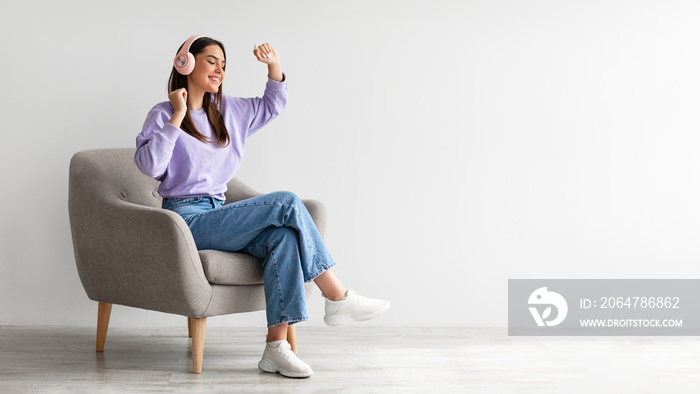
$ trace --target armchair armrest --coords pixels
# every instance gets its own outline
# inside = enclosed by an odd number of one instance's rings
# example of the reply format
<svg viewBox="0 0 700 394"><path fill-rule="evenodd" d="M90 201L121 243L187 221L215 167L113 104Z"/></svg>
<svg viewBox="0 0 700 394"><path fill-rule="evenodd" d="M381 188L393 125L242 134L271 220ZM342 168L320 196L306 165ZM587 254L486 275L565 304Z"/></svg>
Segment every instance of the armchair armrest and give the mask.
<svg viewBox="0 0 700 394"><path fill-rule="evenodd" d="M91 204L99 204L81 213L80 207L71 207L71 225L73 229L73 241L79 275L88 296L92 300L124 305L194 317L202 316L211 301L212 289L205 276L197 250L188 227L182 218L174 212L136 204L116 198L107 200L93 200Z"/></svg>

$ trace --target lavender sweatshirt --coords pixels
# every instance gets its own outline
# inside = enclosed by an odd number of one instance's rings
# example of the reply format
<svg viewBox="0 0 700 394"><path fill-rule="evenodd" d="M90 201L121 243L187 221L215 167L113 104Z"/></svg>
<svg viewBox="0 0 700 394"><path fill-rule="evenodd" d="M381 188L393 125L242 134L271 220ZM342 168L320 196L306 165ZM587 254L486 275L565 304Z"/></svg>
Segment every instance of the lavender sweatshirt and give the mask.
<svg viewBox="0 0 700 394"><path fill-rule="evenodd" d="M286 76L281 83L269 78L262 98L240 98L223 95L222 113L230 138L230 144L221 148L214 143L204 143L189 135L182 130L168 123L174 111L169 101L157 104L149 111L141 132L136 139L135 163L141 172L161 182L158 191L163 198L178 198L208 196L223 200L228 182L234 177L240 166L247 138L281 113L285 108L288 94ZM199 132L209 139L213 136L213 131L204 109L188 112Z"/></svg>

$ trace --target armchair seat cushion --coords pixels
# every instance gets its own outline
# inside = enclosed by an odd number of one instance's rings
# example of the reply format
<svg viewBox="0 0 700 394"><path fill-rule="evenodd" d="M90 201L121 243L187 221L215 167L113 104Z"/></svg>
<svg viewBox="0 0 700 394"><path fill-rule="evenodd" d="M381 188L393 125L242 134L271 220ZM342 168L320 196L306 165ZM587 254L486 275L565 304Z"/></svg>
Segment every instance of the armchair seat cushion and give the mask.
<svg viewBox="0 0 700 394"><path fill-rule="evenodd" d="M237 253L225 252L214 250L200 250L199 254L206 278L211 284L228 285L256 285L263 284L263 270L261 260L244 253Z"/></svg>

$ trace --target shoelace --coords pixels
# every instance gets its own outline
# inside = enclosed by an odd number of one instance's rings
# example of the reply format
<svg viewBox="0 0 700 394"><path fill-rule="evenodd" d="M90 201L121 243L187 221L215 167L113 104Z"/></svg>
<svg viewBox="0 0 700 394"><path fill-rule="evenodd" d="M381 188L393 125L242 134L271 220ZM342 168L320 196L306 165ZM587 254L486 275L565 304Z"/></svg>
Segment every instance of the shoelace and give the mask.
<svg viewBox="0 0 700 394"><path fill-rule="evenodd" d="M291 345L287 343L282 343L277 349L279 353L281 353L287 362L292 356L296 357L296 356L291 350Z"/></svg>

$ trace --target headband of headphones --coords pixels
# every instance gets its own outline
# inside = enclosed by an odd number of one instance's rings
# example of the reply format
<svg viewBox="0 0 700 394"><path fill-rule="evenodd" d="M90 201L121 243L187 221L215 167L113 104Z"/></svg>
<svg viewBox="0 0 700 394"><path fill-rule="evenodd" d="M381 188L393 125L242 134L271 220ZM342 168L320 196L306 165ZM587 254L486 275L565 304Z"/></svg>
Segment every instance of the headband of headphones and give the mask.
<svg viewBox="0 0 700 394"><path fill-rule="evenodd" d="M195 60L193 54L190 53L189 50L193 42L197 39L204 36L200 35L194 35L187 40L183 45L181 49L177 54L174 60L174 66L177 72L183 75L188 75L193 71L195 64Z"/></svg>

